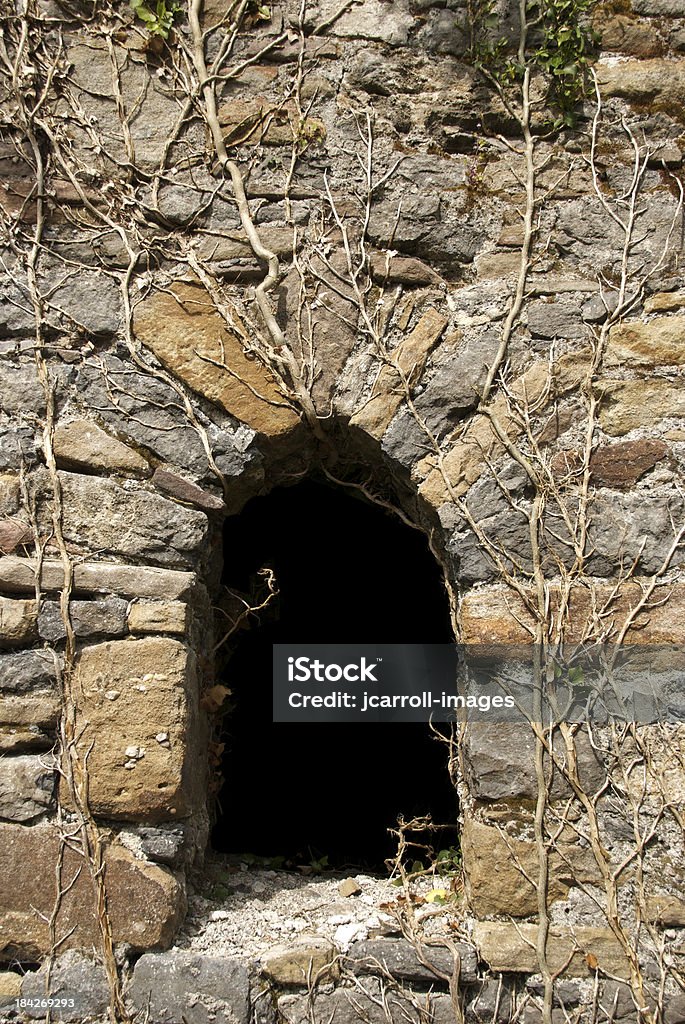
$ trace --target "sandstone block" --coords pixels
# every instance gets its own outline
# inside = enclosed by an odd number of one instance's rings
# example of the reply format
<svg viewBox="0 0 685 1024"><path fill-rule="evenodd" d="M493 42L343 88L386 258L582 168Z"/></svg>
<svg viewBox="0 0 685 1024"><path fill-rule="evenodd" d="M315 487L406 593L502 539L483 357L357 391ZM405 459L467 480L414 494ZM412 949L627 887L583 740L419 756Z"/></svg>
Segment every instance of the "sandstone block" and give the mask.
<svg viewBox="0 0 685 1024"><path fill-rule="evenodd" d="M585 957L590 955L598 961L599 970L620 978L629 978L629 966L622 949L613 934L608 928L580 926L568 931L551 931L547 952L549 965L553 972L561 970L570 961L563 974L572 977L594 974ZM474 940L482 958L492 970L498 972L533 973L539 970L535 947L537 934L537 924L514 924L506 922L476 922L474 929Z"/></svg>
<svg viewBox="0 0 685 1024"><path fill-rule="evenodd" d="M190 616L190 607L182 601L135 601L130 607L128 618L128 627L131 633L141 634L148 633L169 633L177 635L185 635L189 626Z"/></svg>
<svg viewBox="0 0 685 1024"><path fill-rule="evenodd" d="M146 460L131 448L103 430L93 422L88 420L76 420L68 423L58 423L54 433L54 451L59 466L64 468L137 475L146 475L149 471L149 466Z"/></svg>
<svg viewBox="0 0 685 1024"><path fill-rule="evenodd" d="M531 635L523 624L532 625L532 620L520 599L504 588L490 588L465 595L460 610L463 642L476 654L479 647L487 649L531 645ZM626 643L636 645L685 644L685 585L674 584L655 588L653 605L648 612L636 616L634 627L628 631ZM588 588L579 587L571 594L570 605L571 614L567 641L571 643L578 640L591 612L592 596ZM619 625L639 600L641 592L637 584L628 583L623 586L609 606L613 621ZM614 589L606 583L594 587L594 596L600 607L611 598ZM552 590L551 601L559 600Z"/></svg>
<svg viewBox="0 0 685 1024"><path fill-rule="evenodd" d="M12 646L18 644L29 643L37 638L38 611L35 600L16 600L0 597L0 645Z"/></svg>
<svg viewBox="0 0 685 1024"><path fill-rule="evenodd" d="M285 402L274 380L257 359L247 359L239 333L227 331L224 322L215 309L207 292L199 286L177 283L169 290L155 294L137 306L134 321L136 336L154 353L164 366L190 387L260 433L275 437L290 432L299 423L299 417ZM215 365L224 361L229 369Z"/></svg>
<svg viewBox="0 0 685 1024"><path fill-rule="evenodd" d="M164 637L146 637L136 640L112 641L82 649L77 662L73 687L78 695L77 730L81 730L78 747L82 754L93 745L88 757L91 808L95 814L122 820L159 821L182 817L191 812L202 788L203 769L198 748L201 739L197 718L198 694L194 655L181 643Z"/></svg>
<svg viewBox="0 0 685 1024"><path fill-rule="evenodd" d="M656 317L648 321L626 322L618 324L611 329L607 349L607 365L618 364L639 367L653 367L663 365L680 365L685 363L685 315Z"/></svg>
<svg viewBox="0 0 685 1024"><path fill-rule="evenodd" d="M197 583L195 573L166 569L155 566L143 566L102 562L78 562L74 567L74 588L77 593L110 593L128 597L165 598L173 600L190 596ZM0 559L0 586L11 592L34 592L36 579L36 566L34 561L16 556L6 556ZM60 562L47 560L42 563L41 586L44 591L61 590L64 581L63 568Z"/></svg>
<svg viewBox="0 0 685 1024"><path fill-rule="evenodd" d="M31 826L4 824L0 826L0 951L3 955L32 960L38 959L50 949L49 920L54 908L56 894L54 870L61 842L58 827L52 823ZM185 896L181 885L168 869L137 860L125 849L113 845L106 848L104 867L114 942L128 942L137 950L169 946L185 911ZM61 948L102 948L88 863L72 842L64 847L61 879L64 892L56 922L56 929Z"/></svg>
<svg viewBox="0 0 685 1024"><path fill-rule="evenodd" d="M608 97L618 96L636 104L648 104L654 109L665 109L677 116L678 112L682 113L685 106L685 59L674 60L653 58L644 60L629 60L615 64L602 64L597 67L598 83L603 96Z"/></svg>
<svg viewBox="0 0 685 1024"><path fill-rule="evenodd" d="M262 971L276 983L286 985L307 985L308 979L331 980L337 973L334 963L337 952L335 945L329 940L321 936L301 934L287 943L274 946L260 957Z"/></svg>
<svg viewBox="0 0 685 1024"><path fill-rule="evenodd" d="M624 381L605 379L598 383L598 389L603 397L599 413L600 424L605 432L612 436L621 436L634 429L655 427L667 418L682 418L685 414L685 392L680 382L657 378L637 381Z"/></svg>
<svg viewBox="0 0 685 1024"><path fill-rule="evenodd" d="M514 917L528 917L537 913L537 892L533 882L537 879L538 859L535 841L514 838L498 827L482 824L467 816L462 837L462 849L467 892L471 908L476 916L507 915ZM550 867L549 898L551 902L566 896L570 888L577 883L601 881L600 873L590 852L571 842L559 842L557 852L552 853Z"/></svg>
<svg viewBox="0 0 685 1024"><path fill-rule="evenodd" d="M371 397L351 419L351 425L378 439L382 437L395 414L403 402L404 391L401 380L401 374L411 383L418 381L424 369L428 355L438 342L447 325L447 320L435 310L429 309L422 317L416 326L394 351L393 356L400 373L393 367L385 366L381 369Z"/></svg>

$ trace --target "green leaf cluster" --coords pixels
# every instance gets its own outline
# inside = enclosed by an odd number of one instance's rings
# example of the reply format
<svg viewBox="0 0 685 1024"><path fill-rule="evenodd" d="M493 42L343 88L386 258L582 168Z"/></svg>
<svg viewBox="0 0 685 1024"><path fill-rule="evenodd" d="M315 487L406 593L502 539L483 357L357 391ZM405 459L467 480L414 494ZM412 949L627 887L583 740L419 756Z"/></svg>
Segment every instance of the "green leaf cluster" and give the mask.
<svg viewBox="0 0 685 1024"><path fill-rule="evenodd" d="M157 0L156 4L150 5L143 0L130 0L130 6L138 18L144 22L150 34L167 40L177 15L182 9L182 5L176 0Z"/></svg>

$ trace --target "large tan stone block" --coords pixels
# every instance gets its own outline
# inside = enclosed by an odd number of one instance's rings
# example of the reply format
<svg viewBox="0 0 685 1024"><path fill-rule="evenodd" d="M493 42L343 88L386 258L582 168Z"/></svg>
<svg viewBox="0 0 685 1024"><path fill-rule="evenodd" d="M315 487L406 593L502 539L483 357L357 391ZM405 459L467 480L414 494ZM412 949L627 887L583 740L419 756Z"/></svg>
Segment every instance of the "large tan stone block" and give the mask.
<svg viewBox="0 0 685 1024"><path fill-rule="evenodd" d="M621 323L611 329L607 349L607 364L621 364L629 366L652 367L663 365L679 365L685 363L685 315L667 317L663 316L646 321Z"/></svg>
<svg viewBox="0 0 685 1024"><path fill-rule="evenodd" d="M74 566L74 589L76 593L109 593L130 597L162 598L172 600L189 596L197 585L197 576L191 572L148 566L106 562L77 562ZM9 555L0 559L0 587L11 592L33 592L36 586L37 566L35 560ZM63 588L64 574L62 562L45 559L41 566L41 587L43 591L54 591Z"/></svg>
<svg viewBox="0 0 685 1024"><path fill-rule="evenodd" d="M247 358L239 333L229 332L204 289L194 284L176 283L164 292L156 293L137 306L134 317L134 326L137 337L153 352L164 366L192 389L218 405L257 431L268 436L278 436L288 432L298 425L299 417L286 403L273 378L258 360ZM224 362L228 369L216 364Z"/></svg>
<svg viewBox="0 0 685 1024"><path fill-rule="evenodd" d="M204 769L199 753L201 738L198 722L198 700L195 658L188 648L176 640L162 637L148 637L136 640L114 641L84 648L77 661L73 687L75 696L78 749L83 758L88 752L89 792L92 813L121 820L158 821L182 817L194 810L203 787Z"/></svg>
<svg viewBox="0 0 685 1024"><path fill-rule="evenodd" d="M603 431L612 436L621 436L634 429L654 427L667 418L680 418L685 416L685 390L682 386L682 382L677 380L657 379L627 381L604 379L598 383L598 389L602 396L602 400L599 411L599 418Z"/></svg>
<svg viewBox="0 0 685 1024"><path fill-rule="evenodd" d="M551 932L547 946L547 960L553 973L560 971L567 976L581 976L594 974L595 968L589 965L596 963L600 971L624 979L629 977L629 965L622 948L609 928L580 926L573 929ZM481 958L496 972L534 973L540 970L536 953L537 925L502 922L476 922L473 937Z"/></svg>
<svg viewBox="0 0 685 1024"><path fill-rule="evenodd" d="M56 870L60 849L60 832L54 823L33 826L0 825L0 951L6 955L35 960L45 954L51 945L49 921L55 907L56 891ZM170 944L185 912L185 898L182 886L169 870L134 858L127 849L112 845L107 848L105 856L105 879L114 942L128 942L136 949L165 948ZM64 891L56 918L56 937L60 942L59 949L100 947L100 935L96 914L93 883L88 863L81 853L78 838L74 838L62 849L61 886Z"/></svg>
<svg viewBox="0 0 685 1024"><path fill-rule="evenodd" d="M461 843L468 898L475 916L506 915L520 918L534 915L537 911L537 891L535 886L539 862L535 841L515 838L495 826L485 825L466 816ZM564 898L575 883L601 882L599 871L590 852L571 842L560 841L551 856L548 895L549 902Z"/></svg>

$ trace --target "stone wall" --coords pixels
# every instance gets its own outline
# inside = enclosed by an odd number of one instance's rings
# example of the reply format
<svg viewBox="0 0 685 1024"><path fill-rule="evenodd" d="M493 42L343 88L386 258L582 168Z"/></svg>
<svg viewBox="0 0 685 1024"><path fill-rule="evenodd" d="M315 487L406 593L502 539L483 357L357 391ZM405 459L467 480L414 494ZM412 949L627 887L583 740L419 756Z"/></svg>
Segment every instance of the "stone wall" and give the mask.
<svg viewBox="0 0 685 1024"><path fill-rule="evenodd" d="M171 970L163 956L185 914L185 870L201 861L208 835L212 714L217 710L213 607L220 599L221 523L253 496L320 468L396 507L429 534L452 598L457 636L474 647L530 643L540 623L532 593L542 585L550 634L562 622L565 639L621 639L666 646L683 642L682 493L685 296L681 276L685 13L679 0L600 4L590 14L601 40L595 67L600 107L590 87L573 129L546 129L544 96L533 96L534 151L526 151L520 120L474 64L469 10L457 2L416 0L247 4L238 25L232 5L205 0L193 49L193 19L179 14L168 41L153 38L134 12L84 0L40 0L6 13L0 194L5 217L0 298L0 748L0 947L6 960L40 961L53 948L145 953L136 973ZM555 975L629 981L623 1015L661 1011L676 1024L683 943L683 733L664 723L615 735L611 730L557 737L547 749L536 731L474 724L463 729L452 766L460 797L466 907L458 925L475 950L472 983ZM225 979L225 1020L245 1020L244 986ZM330 1019L343 989L323 992L316 1019ZM507 1003L491 999L468 1014L494 1019ZM299 1021L309 1010L292 993L285 1017ZM500 23L515 45L517 18L503 8Z"/></svg>

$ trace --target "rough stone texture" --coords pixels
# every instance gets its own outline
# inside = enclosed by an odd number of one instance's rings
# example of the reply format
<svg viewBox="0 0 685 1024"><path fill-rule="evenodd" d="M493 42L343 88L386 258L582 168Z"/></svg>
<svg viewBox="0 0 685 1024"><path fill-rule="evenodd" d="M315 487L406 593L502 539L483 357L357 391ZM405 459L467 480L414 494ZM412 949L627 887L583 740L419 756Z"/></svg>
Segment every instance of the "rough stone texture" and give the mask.
<svg viewBox="0 0 685 1024"><path fill-rule="evenodd" d="M134 324L137 337L149 347L164 365L193 389L260 433L276 437L292 430L298 423L298 416L285 405L272 380L258 361L246 358L238 335L227 331L221 318L209 302L206 293L193 285L177 284L170 291L156 294L137 307ZM222 352L219 339L224 343L223 356L234 372L230 374L207 360L222 361Z"/></svg>
<svg viewBox="0 0 685 1024"><path fill-rule="evenodd" d="M347 954L353 970L359 974L373 974L386 969L395 977L409 982L434 983L439 979L452 976L454 968L454 958L450 951L440 947L423 946L421 951L422 959L436 967L435 972L419 960L414 946L407 939L380 938L354 943ZM466 943L460 942L455 945L460 958L460 979L463 984L473 984L478 979L476 950Z"/></svg>
<svg viewBox="0 0 685 1024"><path fill-rule="evenodd" d="M277 984L307 986L308 979L331 980L337 975L337 969L334 964L337 950L333 943L321 936L301 934L295 937L288 942L271 948L261 956L261 970Z"/></svg>
<svg viewBox="0 0 685 1024"><path fill-rule="evenodd" d="M110 593L129 597L178 599L190 596L195 588L197 579L194 573L170 570L155 566L141 566L100 562L77 562L74 566L74 588L77 593ZM8 556L0 559L0 586L12 592L34 592L37 572L35 562L19 557ZM59 591L63 585L64 576L62 563L46 560L42 563L40 579L42 590Z"/></svg>
<svg viewBox="0 0 685 1024"><path fill-rule="evenodd" d="M85 420L76 420L71 422L58 424L55 430L53 446L58 463L62 468L137 475L146 475L149 471L148 462L134 450L104 431L93 422Z"/></svg>
<svg viewBox="0 0 685 1024"><path fill-rule="evenodd" d="M612 436L621 436L635 429L653 427L670 418L679 419L685 416L685 392L680 383L661 378L647 380L633 381L605 380L599 383L602 396L599 417L603 431Z"/></svg>
<svg viewBox="0 0 685 1024"><path fill-rule="evenodd" d="M287 1024L323 1024L334 1019L339 1024L358 1024L360 1018L370 1024L418 1024L422 1017L413 1004L397 990L389 992L386 999L381 998L378 983L374 984L374 979L364 979L367 990L337 988L333 991L318 994L314 1001L313 1012L305 995L283 996L278 1000L278 1010ZM422 1013L429 1012L435 1024L447 1024L455 1018L450 996L442 993L422 997L422 1004L428 1004Z"/></svg>
<svg viewBox="0 0 685 1024"><path fill-rule="evenodd" d="M36 651L22 651L0 654L0 690L3 694L8 693L22 694L32 690L45 689L51 689L56 681L56 670L55 659L50 651L34 650Z"/></svg>
<svg viewBox="0 0 685 1024"><path fill-rule="evenodd" d="M631 367L652 367L664 365L680 365L685 363L685 316L671 316L669 317L656 317L648 321L641 321L619 324L611 329L607 349L607 364L616 363Z"/></svg>
<svg viewBox="0 0 685 1024"><path fill-rule="evenodd" d="M19 825L0 825L0 954L34 961L50 948L49 920L55 901L54 876L51 872L47 884L45 864L56 863L60 841L57 826L43 824L30 827ZM182 886L168 869L138 861L127 851L119 847L109 846L105 858L110 896L108 903L115 942L129 942L135 950L168 946L185 911L185 898ZM93 902L93 888L88 869L81 854L68 845L65 849L62 872L63 888L69 888L61 902L57 922L57 935L64 940L59 948L99 948L99 930Z"/></svg>
<svg viewBox="0 0 685 1024"><path fill-rule="evenodd" d="M514 838L502 828L482 824L469 817L465 821L461 842L469 904L477 918L500 914L523 918L537 914L537 892L533 881L538 875L538 857L535 841ZM596 884L601 882L601 875L590 851L579 846L574 835L570 841L560 841L550 860L550 883L548 892L550 903L565 896L574 884L588 882ZM493 878L497 878L497 884L493 886Z"/></svg>
<svg viewBox="0 0 685 1024"><path fill-rule="evenodd" d="M618 942L610 929L579 926L566 932L552 931L548 948L548 957L550 969L555 972L564 968L564 974L570 976L581 976L594 973L586 958L589 953L597 960L600 970L620 978L627 978L629 974L628 963ZM526 973L535 973L538 969L535 943L537 932L537 925L502 922L477 922L474 931L474 940L482 959L495 971Z"/></svg>
<svg viewBox="0 0 685 1024"><path fill-rule="evenodd" d="M463 640L476 654L479 647L487 648L530 644L530 634L523 624L532 622L523 604L508 591L498 588L485 590L467 595L462 602L461 613ZM682 644L685 640L685 622L682 610L685 594L680 584L673 587L656 587L654 607L646 614L637 615L634 628L627 635L628 643L657 645L665 643ZM616 620L620 622L630 608L636 605L641 593L636 584L629 583L624 585L612 606ZM570 597L578 625L585 621L590 598L586 589L580 588ZM598 601L606 601L614 590L603 584L595 588ZM572 643L577 636L571 628L566 639ZM669 598L660 605L659 598Z"/></svg>
<svg viewBox="0 0 685 1024"><path fill-rule="evenodd" d="M61 1007L57 1005L51 1012L52 1019L79 1024L87 1018L105 1014L109 1003L109 989L104 967L76 950L69 950L50 964L50 984L46 985L47 963L40 970L27 973L21 981L21 994L23 998L40 1001L48 995L54 999L73 1002L73 1006ZM31 1019L43 1019L46 1012L38 1005L26 1009L26 1015Z"/></svg>
<svg viewBox="0 0 685 1024"><path fill-rule="evenodd" d="M205 545L207 534L207 519L201 512L185 508L159 495L141 490L128 490L111 480L62 472L60 476L63 490L64 530L66 538L92 551L114 553L170 566L185 566L193 564Z"/></svg>
<svg viewBox="0 0 685 1024"><path fill-rule="evenodd" d="M128 628L131 633L143 634L150 633L169 633L177 635L185 635L189 627L190 615L190 606L180 601L139 601L132 602L128 615Z"/></svg>
<svg viewBox="0 0 685 1024"><path fill-rule="evenodd" d="M384 366L379 373L371 397L352 418L351 425L378 439L382 437L390 422L402 403L402 387L400 374L409 380L416 379L421 375L429 352L436 345L446 326L447 322L445 318L433 310L429 310L394 353L392 358L400 372L393 367Z"/></svg>
<svg viewBox="0 0 685 1024"><path fill-rule="evenodd" d="M621 97L634 104L649 104L652 109L663 109L681 117L685 111L685 60L655 59L648 60L632 60L610 65L599 65L598 70L598 81L604 95L611 97Z"/></svg>
<svg viewBox="0 0 685 1024"><path fill-rule="evenodd" d="M129 994L130 1000L138 1011L149 1010L148 1021L152 1024L174 1024L183 1016L187 1024L207 1024L210 1020L215 1024L248 1024L250 1017L248 972L244 964L236 960L207 956L195 956L176 952L172 954L146 954L137 961Z"/></svg>
<svg viewBox="0 0 685 1024"><path fill-rule="evenodd" d="M12 757L0 758L0 820L17 822L29 822L40 816L54 806L55 772L50 766L50 755L19 755Z"/></svg>
<svg viewBox="0 0 685 1024"><path fill-rule="evenodd" d="M0 645L14 645L24 643L29 643L37 638L37 632L38 614L36 602L32 600L16 600L0 597Z"/></svg>
<svg viewBox="0 0 685 1024"><path fill-rule="evenodd" d="M471 793L475 799L486 802L507 801L535 801L537 794L537 783L534 764L535 743L533 733L520 723L499 723L473 722L466 732L462 749L464 773ZM577 765L580 780L590 793L599 792L606 779L606 772L586 733L580 730L575 737ZM561 772L556 771L551 780L550 793L551 799L562 799L571 794ZM562 765L566 763L565 751L558 737L554 751Z"/></svg>
<svg viewBox="0 0 685 1024"><path fill-rule="evenodd" d="M0 514L5 515L12 515L18 511L20 498L20 489L19 480L17 476L9 474L0 474Z"/></svg>
<svg viewBox="0 0 685 1024"><path fill-rule="evenodd" d="M70 619L76 637L87 639L99 636L108 636L117 637L126 634L128 602L118 597L99 601L71 601L70 606ZM67 636L58 601L45 601L42 606L38 621L38 631L41 639L51 642L61 641Z"/></svg>
<svg viewBox="0 0 685 1024"><path fill-rule="evenodd" d="M224 501L216 495L212 494L193 483L168 471L158 467L153 474L152 482L161 491L179 500L196 506L207 512L218 512L225 511Z"/></svg>
<svg viewBox="0 0 685 1024"><path fill-rule="evenodd" d="M11 553L18 548L27 546L31 546L34 538L32 529L24 523L17 521L6 521L0 521L0 553Z"/></svg>
<svg viewBox="0 0 685 1024"><path fill-rule="evenodd" d="M590 467L594 484L618 488L630 487L663 459L665 458L669 450L667 445L659 439L641 439L634 441L618 442L614 444L600 446L594 451L590 461Z"/></svg>
<svg viewBox="0 0 685 1024"><path fill-rule="evenodd" d="M196 807L202 791L204 773L200 758L202 732L198 718L198 697L195 658L184 645L173 639L150 637L137 640L113 641L86 648L78 656L74 690L78 694L77 723L80 750L83 754L93 744L88 759L90 778L90 806L94 813L122 820L159 821L186 815ZM167 737L163 742L155 738L162 733Z"/></svg>

